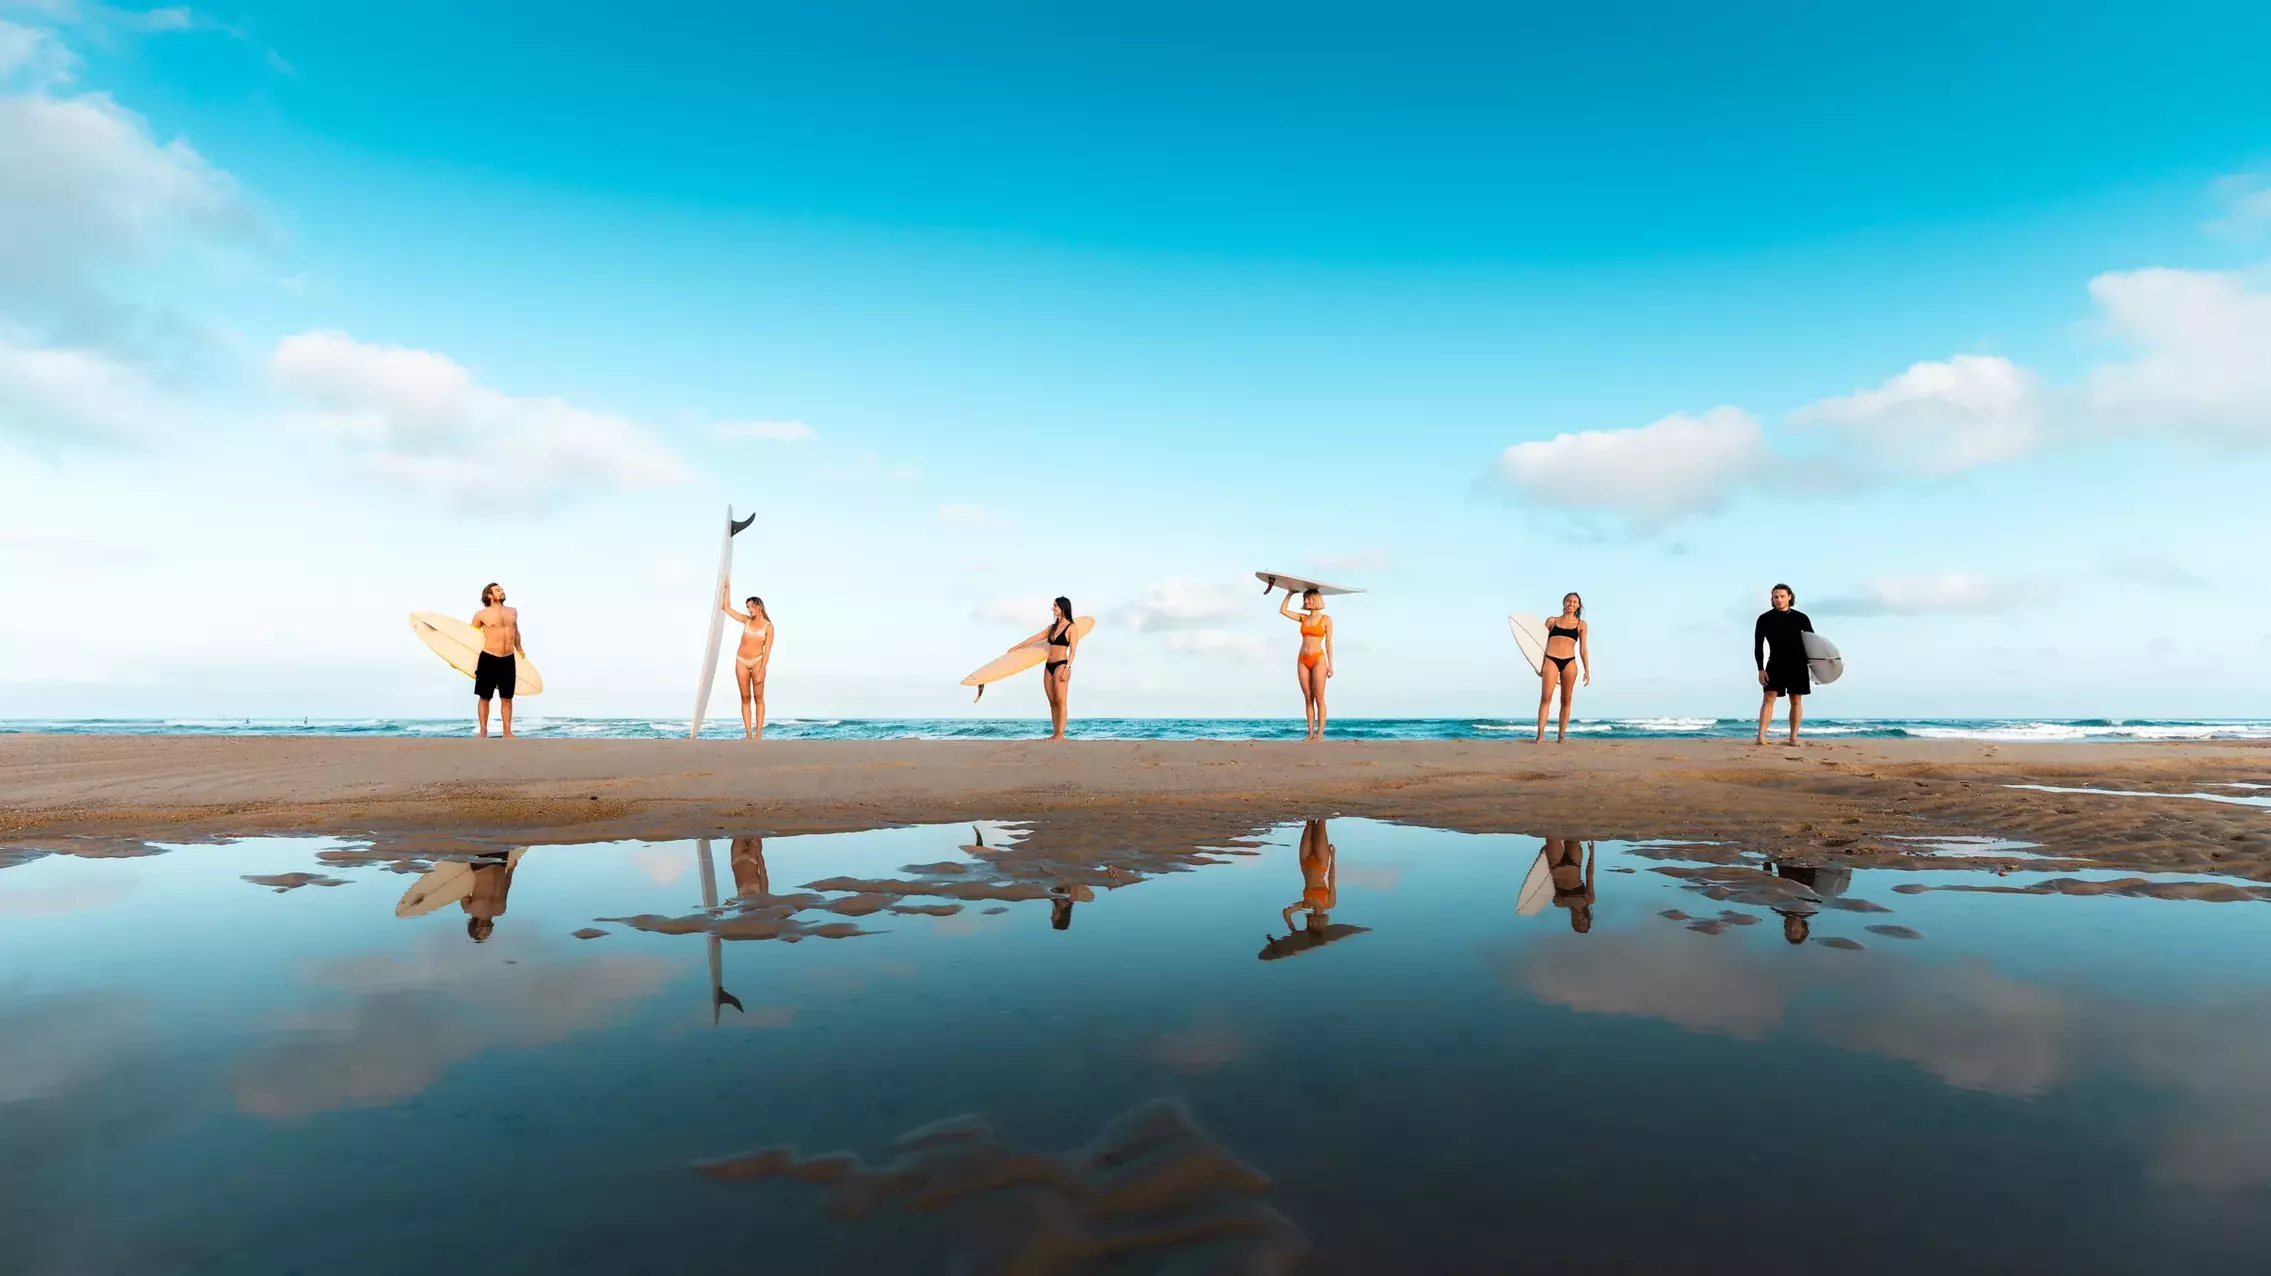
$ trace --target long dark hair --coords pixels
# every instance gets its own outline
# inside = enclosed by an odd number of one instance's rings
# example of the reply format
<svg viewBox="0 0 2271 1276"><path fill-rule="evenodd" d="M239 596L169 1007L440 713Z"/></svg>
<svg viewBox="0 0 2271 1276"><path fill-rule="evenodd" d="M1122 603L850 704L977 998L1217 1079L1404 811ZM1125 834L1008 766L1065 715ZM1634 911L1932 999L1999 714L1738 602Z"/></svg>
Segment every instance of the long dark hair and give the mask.
<svg viewBox="0 0 2271 1276"><path fill-rule="evenodd" d="M1791 603L1794 607L1796 598L1794 589L1785 583L1777 583L1770 591L1770 599L1773 592L1778 591L1789 593L1791 597Z"/></svg>
<svg viewBox="0 0 2271 1276"><path fill-rule="evenodd" d="M1566 595L1564 599L1565 603L1568 597L1576 597L1578 600L1578 606L1576 614L1577 618L1582 619L1584 605L1581 594L1576 591L1569 591Z"/></svg>
<svg viewBox="0 0 2271 1276"><path fill-rule="evenodd" d="M1053 604L1061 613L1063 620L1069 624L1074 620L1072 605L1067 596L1058 596L1053 600Z"/></svg>
<svg viewBox="0 0 2271 1276"><path fill-rule="evenodd" d="M481 603L484 608L492 604L490 596L491 592L501 589L499 583L491 582L484 586L481 592Z"/></svg>
<svg viewBox="0 0 2271 1276"><path fill-rule="evenodd" d="M749 606L754 613L764 614L769 621L769 613L765 609L765 605L761 597L752 595L745 599L745 603Z"/></svg>

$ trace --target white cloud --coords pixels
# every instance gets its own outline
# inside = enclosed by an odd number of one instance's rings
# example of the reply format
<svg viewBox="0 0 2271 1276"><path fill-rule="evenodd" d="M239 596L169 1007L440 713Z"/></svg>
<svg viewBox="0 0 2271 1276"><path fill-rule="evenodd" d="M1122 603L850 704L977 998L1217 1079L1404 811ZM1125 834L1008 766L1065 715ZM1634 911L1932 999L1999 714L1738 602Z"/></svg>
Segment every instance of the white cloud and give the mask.
<svg viewBox="0 0 2271 1276"><path fill-rule="evenodd" d="M21 78L35 88L43 88L67 82L74 78L79 64L78 59L47 31L0 20L0 83Z"/></svg>
<svg viewBox="0 0 2271 1276"><path fill-rule="evenodd" d="M0 98L0 301L25 321L64 331L88 331L120 311L97 279L150 261L169 245L239 236L253 230L256 221L238 196L234 182L181 140L159 144L141 118L100 93L59 98L37 91Z"/></svg>
<svg viewBox="0 0 2271 1276"><path fill-rule="evenodd" d="M518 398L477 383L467 369L439 353L360 342L340 331L317 331L286 337L270 358L270 372L277 386L315 406L303 420L310 428L357 453L372 475L447 499L537 503L571 489L594 487L633 489L678 482L688 475L682 462L634 421L578 408L555 398Z"/></svg>
<svg viewBox="0 0 2271 1276"><path fill-rule="evenodd" d="M1888 577L1870 581L1853 594L1827 598L1805 609L1827 615L1864 616L1887 615L1982 614L2009 610L2044 601L2052 591L2040 581L1994 579L1962 572Z"/></svg>
<svg viewBox="0 0 2271 1276"><path fill-rule="evenodd" d="M1500 458L1501 476L1532 502L1556 507L1613 511L1647 524L1721 508L1733 492L1759 478L1771 457L1757 419L1737 408L1724 405L1697 417L1678 413L1636 429L1561 434L1550 440L1520 443L1507 448Z"/></svg>
<svg viewBox="0 0 2271 1276"><path fill-rule="evenodd" d="M1112 609L1108 617L1115 623L1139 631L1199 630L1216 628L1223 621L1266 614L1269 609L1257 592L1232 584L1173 579L1147 589L1141 598Z"/></svg>
<svg viewBox="0 0 2271 1276"><path fill-rule="evenodd" d="M2207 224L2207 230L2235 238L2247 238L2271 229L2271 169L2228 174L2211 185L2211 196L2219 206L2222 215Z"/></svg>
<svg viewBox="0 0 2271 1276"><path fill-rule="evenodd" d="M2016 455L2031 448L2041 438L2042 394L2034 374L1998 356L1959 355L1944 362L1918 362L1878 387L1816 402L1791 413L1792 424L1831 432L1857 449L1859 462L1877 470L1887 468L1941 476Z"/></svg>
<svg viewBox="0 0 2271 1276"><path fill-rule="evenodd" d="M728 440L755 439L784 442L806 441L816 437L816 431L806 423L796 420L758 420L717 423L710 428L715 437Z"/></svg>
<svg viewBox="0 0 2271 1276"><path fill-rule="evenodd" d="M2151 588L2201 589L2209 587L2209 579L2172 555L2160 552L2141 552L2109 560L2101 566L2101 576L2114 581Z"/></svg>
<svg viewBox="0 0 2271 1276"><path fill-rule="evenodd" d="M1216 629L1187 629L1168 633L1162 641L1168 649L1180 652L1213 655L1226 655L1243 660L1258 660L1267 657L1269 646L1267 640L1257 635ZM1290 646L1285 649L1290 654Z"/></svg>
<svg viewBox="0 0 2271 1276"><path fill-rule="evenodd" d="M140 370L105 354L85 349L45 348L17 343L0 334L0 432L62 442L114 441L150 432L166 415L166 404Z"/></svg>
<svg viewBox="0 0 2271 1276"><path fill-rule="evenodd" d="M2235 445L2271 445L2271 293L2252 292L2240 275L2159 268L2101 274L2090 282L2090 291L2103 310L2109 327L2135 344L2141 352L2134 361L2099 368L2089 382L2090 402L2101 420L2115 428L2148 432L2184 432Z"/></svg>

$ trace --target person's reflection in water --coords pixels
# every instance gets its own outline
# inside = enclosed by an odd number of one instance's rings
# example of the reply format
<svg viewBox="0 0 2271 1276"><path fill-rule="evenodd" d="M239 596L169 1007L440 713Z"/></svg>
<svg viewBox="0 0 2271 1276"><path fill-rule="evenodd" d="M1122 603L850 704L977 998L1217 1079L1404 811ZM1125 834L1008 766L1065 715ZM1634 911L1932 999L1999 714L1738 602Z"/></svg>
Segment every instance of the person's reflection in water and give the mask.
<svg viewBox="0 0 2271 1276"><path fill-rule="evenodd" d="M1303 878L1302 898L1284 909L1281 917L1292 934L1283 939L1268 938L1259 956L1265 961L1287 956L1364 931L1368 928L1332 924L1329 914L1337 905L1336 865L1337 849L1328 837L1326 821L1322 819L1307 820L1297 855ZM1306 914L1297 928L1293 914L1306 910Z"/></svg>
<svg viewBox="0 0 2271 1276"><path fill-rule="evenodd" d="M513 870L509 858L485 858L473 864L471 892L460 901L463 911L468 915L467 934L476 943L486 942L495 929L495 919L505 914Z"/></svg>
<svg viewBox="0 0 2271 1276"><path fill-rule="evenodd" d="M1588 933L1592 925L1592 911L1596 896L1594 871L1597 858L1592 847L1580 838L1547 838L1544 851L1554 890L1553 905L1568 910L1572 930L1580 934Z"/></svg>
<svg viewBox="0 0 2271 1276"><path fill-rule="evenodd" d="M732 838L730 854L730 866L736 890L736 898L747 900L770 894L769 875L764 856L764 838L756 836Z"/></svg>
<svg viewBox="0 0 2271 1276"><path fill-rule="evenodd" d="M1338 905L1335 881L1335 858L1338 850L1329 840L1326 821L1320 818L1306 821L1298 853L1298 860L1304 879L1302 898L1282 911L1282 917L1289 930L1294 928L1294 912L1306 909L1309 915L1305 921L1307 929L1316 930L1329 924L1329 911Z"/></svg>
<svg viewBox="0 0 2271 1276"><path fill-rule="evenodd" d="M1851 883L1851 869L1841 867L1820 867L1775 860L1769 866L1775 876L1807 888L1820 898L1825 899L1843 895ZM1792 906L1773 909L1783 918L1783 936L1790 945L1803 945L1810 937L1810 916L1817 906L1811 901L1793 901Z"/></svg>
<svg viewBox="0 0 2271 1276"><path fill-rule="evenodd" d="M1086 885L1073 884L1053 886L1049 888L1051 911L1050 917L1052 929L1060 930L1069 929L1075 902L1091 902L1094 898L1094 891Z"/></svg>

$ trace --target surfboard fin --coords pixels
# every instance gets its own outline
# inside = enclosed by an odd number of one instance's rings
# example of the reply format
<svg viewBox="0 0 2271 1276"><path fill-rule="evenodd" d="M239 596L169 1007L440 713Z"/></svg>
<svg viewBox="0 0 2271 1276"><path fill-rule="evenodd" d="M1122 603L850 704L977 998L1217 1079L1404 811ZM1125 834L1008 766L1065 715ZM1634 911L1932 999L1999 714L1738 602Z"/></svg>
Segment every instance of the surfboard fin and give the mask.
<svg viewBox="0 0 2271 1276"><path fill-rule="evenodd" d="M977 689L977 693L974 697L973 704L983 699L982 698L985 687L982 683Z"/></svg>
<svg viewBox="0 0 2271 1276"><path fill-rule="evenodd" d="M736 535L745 530L753 523L756 515L753 513L747 517L736 521L731 519L729 514L729 536Z"/></svg>

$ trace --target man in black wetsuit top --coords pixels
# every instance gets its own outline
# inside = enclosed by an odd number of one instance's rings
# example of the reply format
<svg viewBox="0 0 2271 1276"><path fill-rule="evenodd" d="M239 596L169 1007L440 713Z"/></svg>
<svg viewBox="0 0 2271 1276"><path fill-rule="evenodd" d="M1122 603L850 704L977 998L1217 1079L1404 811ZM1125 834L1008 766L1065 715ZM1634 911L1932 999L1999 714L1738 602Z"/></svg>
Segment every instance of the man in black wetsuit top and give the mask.
<svg viewBox="0 0 2271 1276"><path fill-rule="evenodd" d="M1801 634L1813 632L1809 617L1794 608L1794 591L1786 584L1776 584L1771 592L1772 608L1759 616L1754 627L1754 657L1763 694L1756 743L1764 746L1778 696L1790 697L1788 744L1797 746L1803 713L1803 698L1810 693L1809 668Z"/></svg>

